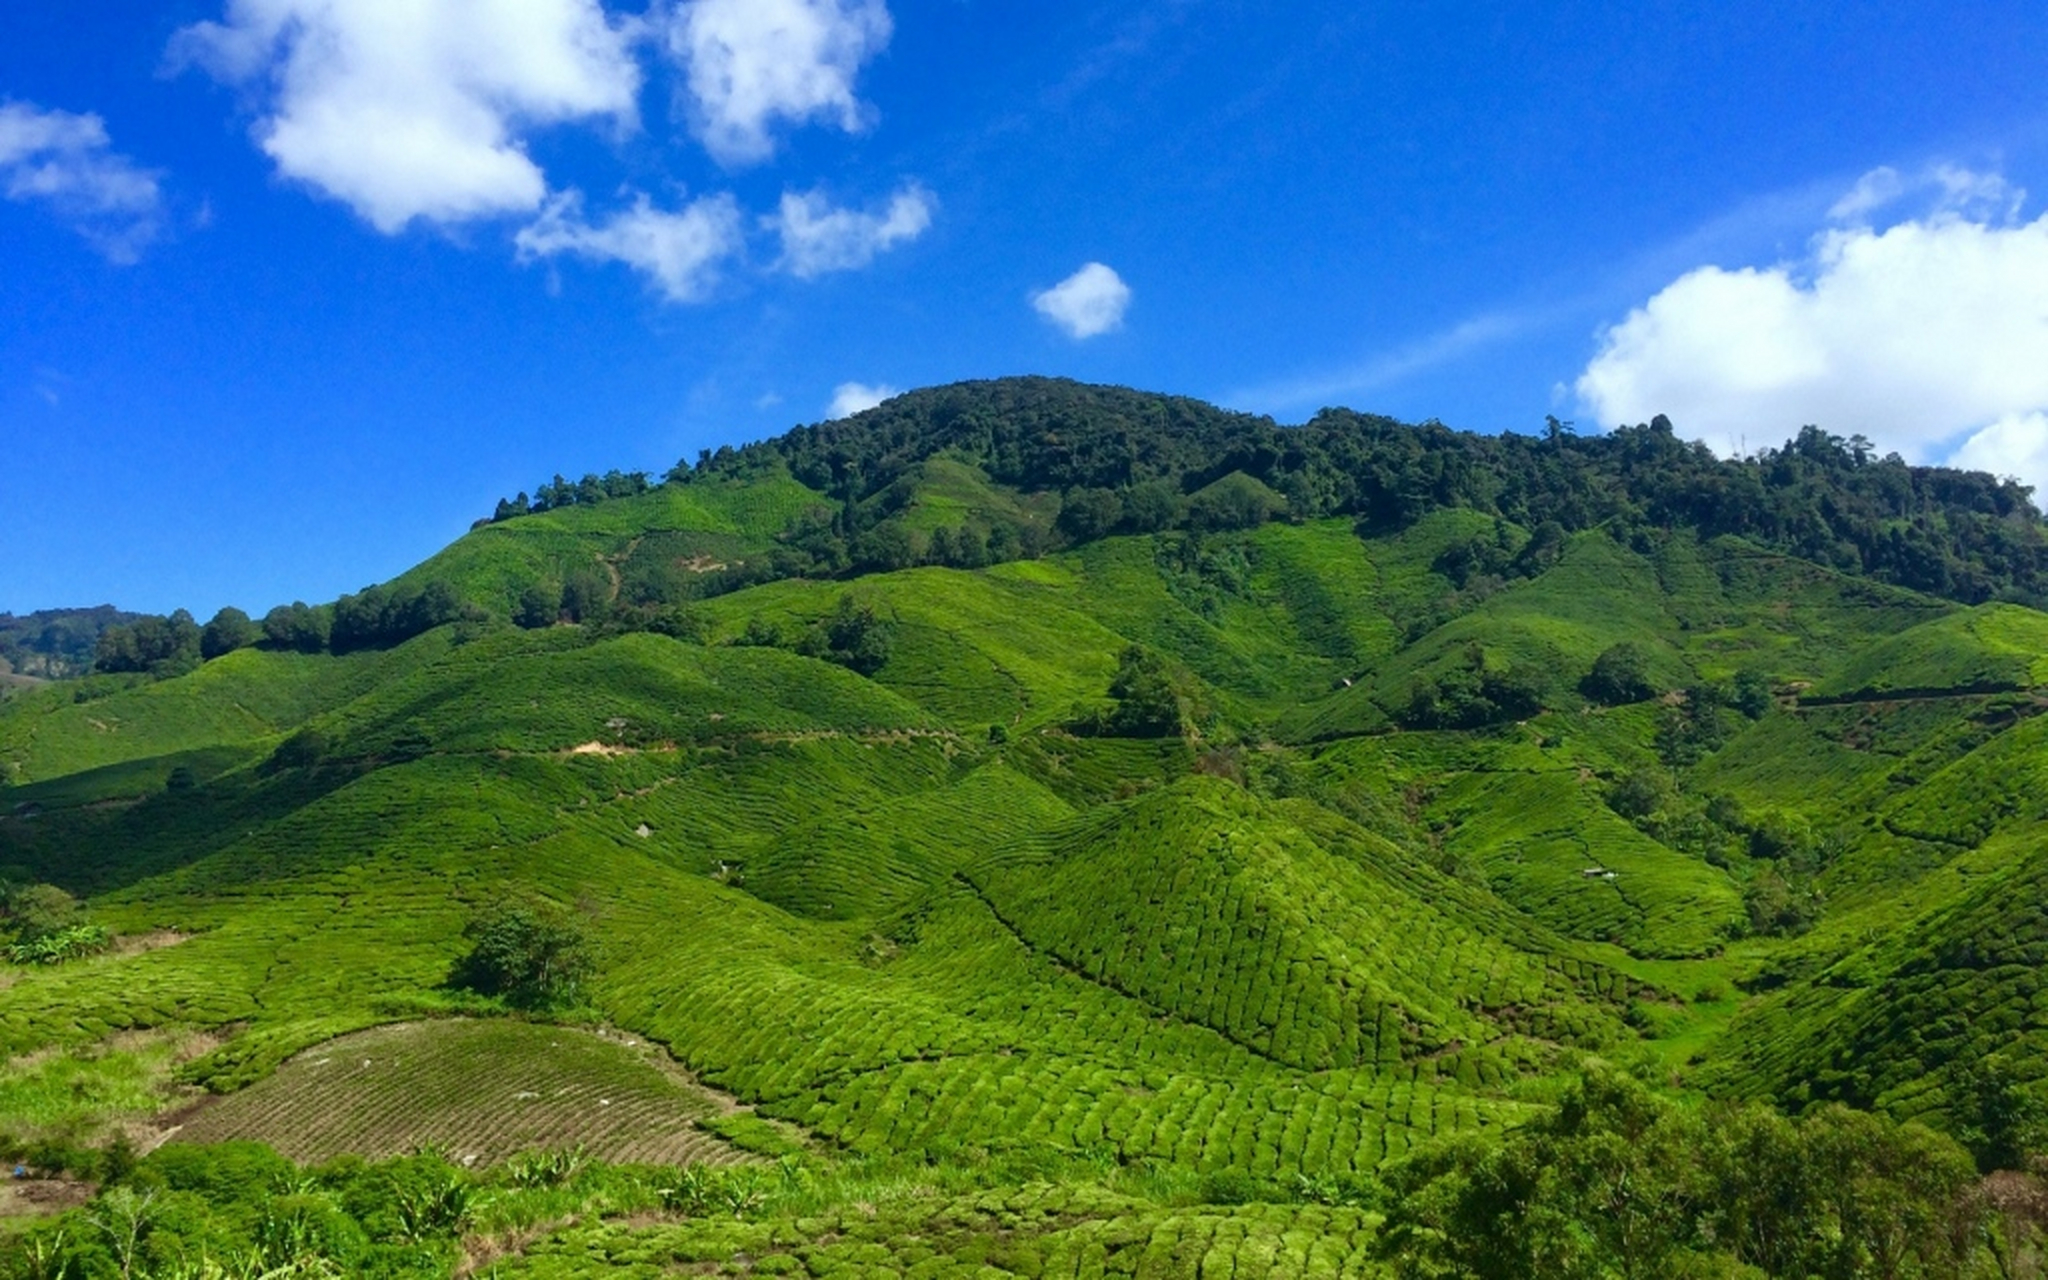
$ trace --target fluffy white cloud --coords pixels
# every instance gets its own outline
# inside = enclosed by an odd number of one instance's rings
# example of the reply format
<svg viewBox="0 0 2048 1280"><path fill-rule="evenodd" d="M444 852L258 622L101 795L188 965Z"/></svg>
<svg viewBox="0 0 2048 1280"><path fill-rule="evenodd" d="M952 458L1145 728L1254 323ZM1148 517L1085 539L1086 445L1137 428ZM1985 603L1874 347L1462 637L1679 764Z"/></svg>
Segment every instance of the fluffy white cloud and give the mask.
<svg viewBox="0 0 2048 1280"><path fill-rule="evenodd" d="M1841 435L1861 434L1916 461L1939 461L1956 438L1970 434L1973 465L1995 466L1995 451L2020 447L2031 415L2048 407L2048 219L2017 223L2020 194L1996 176L1944 168L1910 183L1889 170L1869 175L1835 207L1836 218L1852 220L1820 233L1803 259L1760 269L1699 268L1674 281L1602 336L1599 351L1576 383L1578 396L1602 423L1637 422L1665 412L1686 432L1725 453L1779 442L1809 422ZM1930 193L1931 207L1882 229L1862 220L1916 192Z"/></svg>
<svg viewBox="0 0 2048 1280"><path fill-rule="evenodd" d="M871 114L854 93L859 68L888 44L893 25L883 0L689 0L673 12L666 31L669 50L686 71L693 120L700 139L715 158L731 166L767 159L775 149L774 124L824 119L851 133L864 128Z"/></svg>
<svg viewBox="0 0 2048 1280"><path fill-rule="evenodd" d="M522 131L532 126L595 117L631 123L641 79L628 31L608 19L599 0L229 0L224 22L203 22L181 31L172 46L172 60L199 64L227 82L263 84L266 108L255 132L260 145L282 172L344 201L384 233L396 233L415 219L450 222L537 210L548 196L546 178L522 145Z"/></svg>
<svg viewBox="0 0 2048 1280"><path fill-rule="evenodd" d="M656 209L645 195L639 196L631 208L597 225L585 219L581 193L571 192L550 199L538 218L515 238L521 259L529 261L567 254L591 260L621 262L647 274L670 301L681 303L702 300L717 281L719 265L745 248L741 212L729 194L702 198L675 212Z"/></svg>
<svg viewBox="0 0 2048 1280"><path fill-rule="evenodd" d="M1032 295L1032 304L1039 313L1078 341L1120 328L1133 292L1114 270L1104 264L1091 262L1061 283Z"/></svg>
<svg viewBox="0 0 2048 1280"><path fill-rule="evenodd" d="M872 386L856 382L848 382L837 387L827 412L828 420L842 419L875 407L887 400L901 394L898 389L882 383Z"/></svg>
<svg viewBox="0 0 2048 1280"><path fill-rule="evenodd" d="M2014 477L2034 487L2037 506L2048 505L2048 411L2007 416L1967 439L1949 460L1956 466L1989 472L2002 477Z"/></svg>
<svg viewBox="0 0 2048 1280"><path fill-rule="evenodd" d="M866 266L881 252L919 237L931 225L933 202L928 193L913 183L902 188L881 212L834 207L822 192L784 194L778 215L763 220L764 225L777 233L783 250L777 267L803 279Z"/></svg>
<svg viewBox="0 0 2048 1280"><path fill-rule="evenodd" d="M0 103L0 189L10 201L47 204L116 262L132 262L157 232L162 200L157 176L114 151L103 120L96 115L44 110L25 103Z"/></svg>

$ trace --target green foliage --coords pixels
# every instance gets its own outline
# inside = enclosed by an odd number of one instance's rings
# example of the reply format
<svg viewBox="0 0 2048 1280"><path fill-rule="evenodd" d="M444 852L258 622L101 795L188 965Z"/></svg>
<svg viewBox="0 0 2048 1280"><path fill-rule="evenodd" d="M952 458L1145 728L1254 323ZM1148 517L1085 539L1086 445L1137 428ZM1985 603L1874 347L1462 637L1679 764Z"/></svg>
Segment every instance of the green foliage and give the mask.
<svg viewBox="0 0 2048 1280"><path fill-rule="evenodd" d="M167 617L144 617L127 626L111 626L99 634L94 650L93 671L101 673L147 673L160 679L186 673L202 660L202 631L189 612L179 609Z"/></svg>
<svg viewBox="0 0 2048 1280"><path fill-rule="evenodd" d="M15 883L62 885L125 944L85 964L23 966L0 985L0 1101L17 1096L27 1138L77 1145L149 1110L172 1051L128 1063L130 1048L217 1036L176 1078L218 1094L182 1134L277 1141L293 1159L390 1156L431 1141L452 1158L313 1172L246 1159L247 1177L115 1178L135 1194L67 1220L83 1266L180 1265L258 1259L365 1275L449 1272L458 1235L506 1275L731 1267L913 1273L1368 1274L1381 1174L1436 1138L1465 1143L1412 1187L1415 1210L1454 1217L1486 1178L1535 1206L1502 1254L1535 1274L1939 1274L1917 1242L1885 1254L1875 1203L1915 1242L1951 1189L1901 1174L1903 1155L1945 1170L1953 1150L1814 1106L1841 1100L1949 1129L1988 1165L2024 1165L2038 1142L2048 726L2032 693L2040 616L2018 605L1968 609L1882 581L1939 582L1950 597L2033 591L2039 522L2001 485L1847 455L1815 433L1761 460L1727 463L1681 447L1657 424L1604 437L1481 438L1334 413L1296 430L1153 396L1029 381L937 390L641 483L556 484L397 580L326 606L274 610L256 644L199 641L205 665L19 688L0 709L0 866ZM1557 1118L1538 1111L1598 1051L1683 1095L1678 1111L1586 1083ZM1826 1197L1738 1180L1733 1134L1762 1170L1850 1170ZM505 1002L552 1006L619 1030L601 1037L503 1016ZM730 1173L621 1173L609 1159L714 1164ZM1731 1244L1768 1212L1795 1246Z"/></svg>
<svg viewBox="0 0 2048 1280"><path fill-rule="evenodd" d="M1194 727L1198 704L1183 680L1172 671L1161 656L1134 644L1123 651L1108 691L1114 705L1100 721L1099 731L1115 736L1142 738L1184 736Z"/></svg>
<svg viewBox="0 0 2048 1280"><path fill-rule="evenodd" d="M1656 696L1659 692L1649 676L1649 658L1638 643L1624 641L1604 650L1581 685L1582 691L1591 699L1612 706L1644 701Z"/></svg>
<svg viewBox="0 0 2048 1280"><path fill-rule="evenodd" d="M1413 684L1398 717L1403 724L1421 729L1470 729L1533 716L1541 711L1551 686L1547 673L1536 667L1519 664L1502 665L1492 662L1483 647L1475 643L1467 648L1463 662L1442 672L1433 682Z"/></svg>
<svg viewBox="0 0 2048 1280"><path fill-rule="evenodd" d="M1569 1277L1730 1276L1748 1267L1769 1276L1964 1276L1976 1260L1982 1211L1967 1153L1938 1134L1838 1108L1823 1108L1794 1123L1760 1107L1716 1107L1700 1113L1672 1107L1624 1076L1596 1070L1575 1084L1555 1113L1496 1142L1466 1141L1424 1153L1388 1173L1388 1220L1378 1249L1400 1276L1557 1280Z"/></svg>
<svg viewBox="0 0 2048 1280"><path fill-rule="evenodd" d="M202 630L200 640L201 655L208 662L256 643L262 632L244 611L228 605L218 611Z"/></svg>
<svg viewBox="0 0 2048 1280"><path fill-rule="evenodd" d="M450 583L436 578L423 584L402 583L390 588L370 587L355 595L344 595L335 604L328 643L337 654L360 649L390 647L440 626L475 616L475 611L465 606Z"/></svg>
<svg viewBox="0 0 2048 1280"><path fill-rule="evenodd" d="M261 622L264 639L278 648L304 653L318 653L328 647L333 623L332 610L311 608L302 602L274 607Z"/></svg>
<svg viewBox="0 0 2048 1280"><path fill-rule="evenodd" d="M539 900L497 902L478 912L463 930L472 948L457 962L450 981L485 995L497 996L521 1007L543 1008L572 1002L595 967L584 925L567 909Z"/></svg>
<svg viewBox="0 0 2048 1280"><path fill-rule="evenodd" d="M100 953L111 944L111 935L104 926L88 923L80 923L26 937L9 945L6 952L9 962L20 965L37 964L43 965L58 964Z"/></svg>

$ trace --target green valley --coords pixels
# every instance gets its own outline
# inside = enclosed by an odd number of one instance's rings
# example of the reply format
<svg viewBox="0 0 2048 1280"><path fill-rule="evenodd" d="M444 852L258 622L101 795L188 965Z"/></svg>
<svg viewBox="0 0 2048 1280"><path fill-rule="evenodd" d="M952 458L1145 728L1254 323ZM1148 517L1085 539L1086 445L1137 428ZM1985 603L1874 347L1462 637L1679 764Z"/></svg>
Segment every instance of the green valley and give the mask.
<svg viewBox="0 0 2048 1280"><path fill-rule="evenodd" d="M24 1185L0 1234L0 1276L896 1274L926 1276L2039 1276L2048 1234L2048 528L2019 486L1875 457L1815 430L1746 461L1721 461L1658 422L1604 436L1479 437L1332 410L1296 428L1141 392L1018 378L937 389L651 476L554 479L388 585L259 618L129 619L101 634L95 673L0 689L0 873L13 959L0 976L0 1130ZM474 982L481 923L509 902L560 934L521 987Z"/></svg>

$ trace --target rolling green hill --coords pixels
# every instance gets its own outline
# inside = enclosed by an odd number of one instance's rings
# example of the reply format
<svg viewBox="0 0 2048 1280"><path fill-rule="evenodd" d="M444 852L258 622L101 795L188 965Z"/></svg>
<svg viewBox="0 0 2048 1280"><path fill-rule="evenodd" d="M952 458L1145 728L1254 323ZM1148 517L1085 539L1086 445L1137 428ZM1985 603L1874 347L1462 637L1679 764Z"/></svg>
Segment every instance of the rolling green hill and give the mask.
<svg viewBox="0 0 2048 1280"><path fill-rule="evenodd" d="M0 875L10 941L105 928L109 945L0 974L0 1136L39 1168L113 1171L97 1209L22 1237L90 1243L127 1177L164 1195L162 1266L298 1200L413 1259L379 1275L450 1274L463 1240L518 1275L763 1262L829 1274L1396 1274L1412 1204L1387 1198L1463 1161L1583 1138L1599 1082L1627 1073L1684 1113L1833 1132L1829 1102L2007 1178L2048 1140L2041 834L2048 822L2048 614L2039 613L2040 517L1991 480L1856 458L1812 434L1748 463L1717 463L1650 426L1608 437L1487 440L1332 412L1294 430L1166 397L1021 379L915 393L858 418L708 457L659 484L551 484L387 586L214 634L215 642L0 701ZM568 922L567 980L538 1003L464 980L507 905ZM306 1159L399 1157L388 1173L344 1163L254 1188L190 1190L208 1155L179 1144L256 1137ZM363 1177L397 1197L433 1142L475 1158L431 1175L468 1208L382 1227ZM478 1090L560 1079L506 1120L459 1084L462 1049L400 1050L414 1036L504 1057ZM652 1061L575 1041L552 1065L541 1041L555 1022L658 1050ZM95 1155L118 1132L162 1149L133 1174ZM1684 1247L1732 1267L1753 1255L1702 1235ZM318 1073L358 1050L391 1072ZM1 1240L0 1276L29 1273Z"/></svg>

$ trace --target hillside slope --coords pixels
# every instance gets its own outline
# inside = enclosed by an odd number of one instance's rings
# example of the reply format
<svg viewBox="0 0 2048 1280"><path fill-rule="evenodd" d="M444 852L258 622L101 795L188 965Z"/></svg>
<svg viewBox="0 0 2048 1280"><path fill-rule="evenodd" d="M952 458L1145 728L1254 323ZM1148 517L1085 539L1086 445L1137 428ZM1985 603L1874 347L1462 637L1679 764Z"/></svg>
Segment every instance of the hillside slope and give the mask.
<svg viewBox="0 0 2048 1280"><path fill-rule="evenodd" d="M219 1093L248 1088L301 1051L380 1024L506 1009L450 983L469 925L493 904L539 898L567 909L595 959L577 1016L653 1042L732 1106L839 1157L924 1164L1071 1160L1292 1188L1374 1176L1432 1140L1517 1125L1591 1063L1617 1062L1677 1092L1876 1107L1972 1135L1983 1063L2038 1060L2048 614L1876 580L1854 552L1802 560L1772 516L1660 522L1658 501L1619 496L1571 523L1539 515L1603 475L1641 475L1669 453L1661 434L1480 446L1327 415L1292 461L1264 423L1166 399L1028 383L917 394L860 419L708 459L683 481L490 523L384 589L324 608L359 625L343 652L279 633L195 665L22 691L0 704L0 879L72 892L118 945L70 964L15 967L0 985L0 1053L87 1063L152 1036L215 1036L181 1078ZM1355 495L1400 489L1367 454L1339 462L1345 431L1439 463L1493 449L1547 481L1481 501L1454 467L1436 498L1386 520L1300 486L1341 465ZM472 606L436 624L377 632L366 600L425 599L438 582ZM1862 484L1811 440L1787 450L1798 483ZM1916 471L1916 502L2004 494ZM1692 480L1748 474L1686 454ZM2048 1106L2048 1079L2021 1070L2018 1090ZM1097 487L1121 505L1083 529Z"/></svg>

